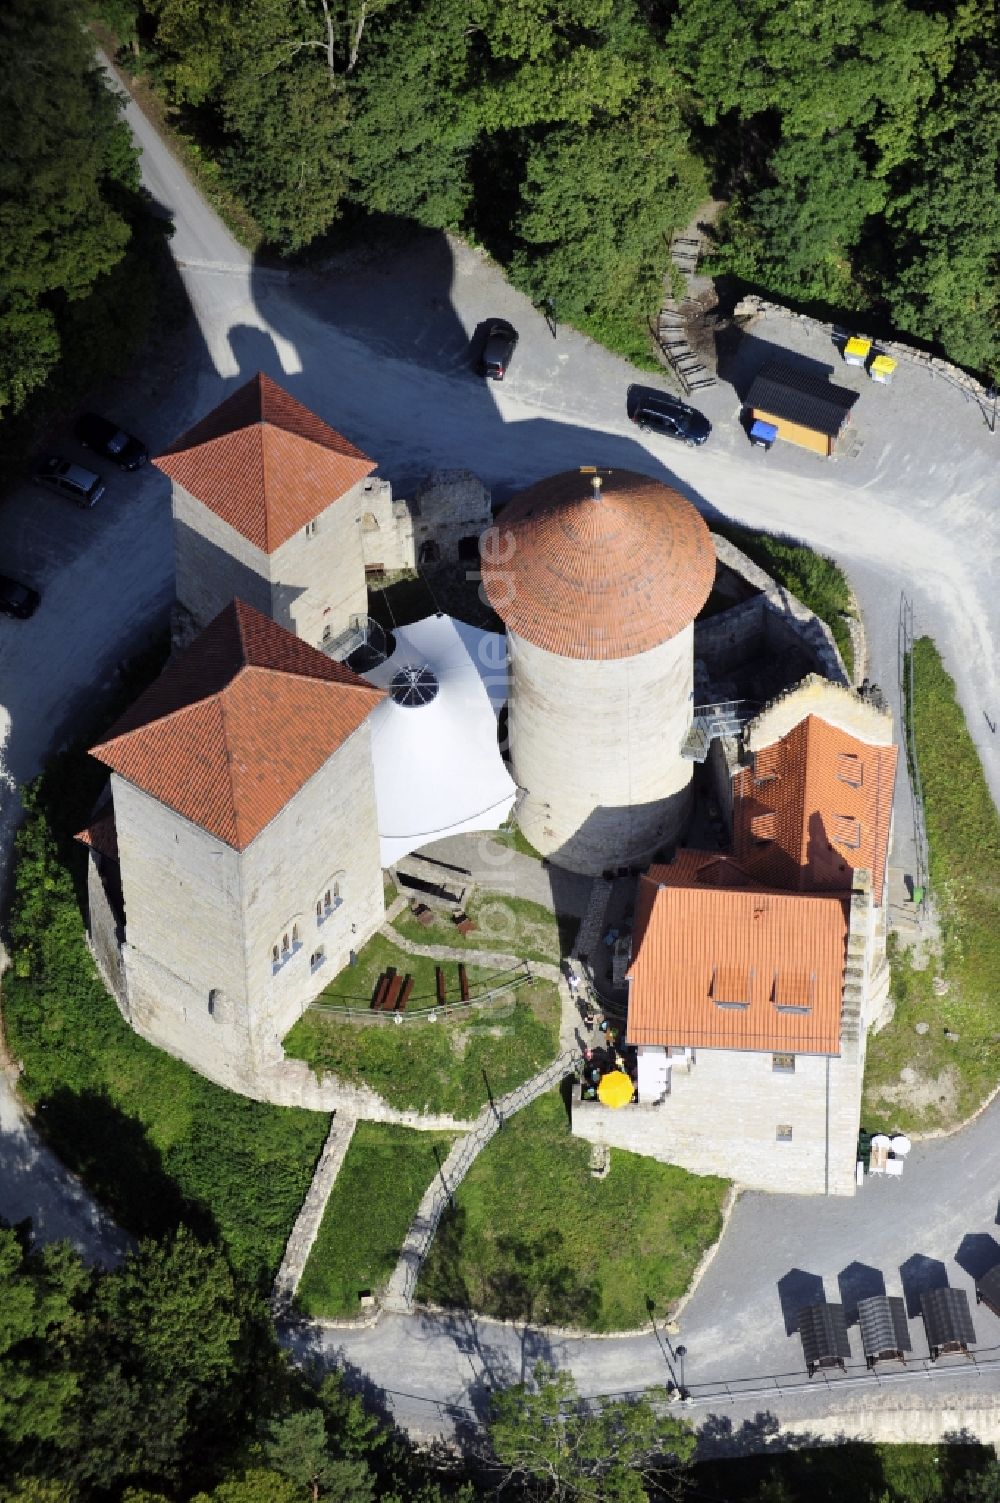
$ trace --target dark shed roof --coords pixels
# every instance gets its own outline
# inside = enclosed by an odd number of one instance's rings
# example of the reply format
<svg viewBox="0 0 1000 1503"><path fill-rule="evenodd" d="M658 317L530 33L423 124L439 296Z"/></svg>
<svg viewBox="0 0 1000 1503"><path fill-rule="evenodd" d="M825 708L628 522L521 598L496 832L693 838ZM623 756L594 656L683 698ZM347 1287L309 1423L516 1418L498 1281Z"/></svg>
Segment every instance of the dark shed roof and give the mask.
<svg viewBox="0 0 1000 1503"><path fill-rule="evenodd" d="M840 432L858 395L853 390L836 386L825 379L775 362L764 365L754 378L746 397L746 406L833 437Z"/></svg>
<svg viewBox="0 0 1000 1503"><path fill-rule="evenodd" d="M807 1367L811 1374L815 1367L837 1364L851 1356L843 1305L820 1303L801 1310L799 1314L799 1329Z"/></svg>
<svg viewBox="0 0 1000 1503"><path fill-rule="evenodd" d="M942 1349L965 1349L976 1342L966 1291L949 1287L922 1292L920 1297L922 1314L932 1358Z"/></svg>
<svg viewBox="0 0 1000 1503"><path fill-rule="evenodd" d="M889 1358L911 1350L904 1300L899 1297L880 1295L858 1301L858 1317L865 1356L870 1359Z"/></svg>
<svg viewBox="0 0 1000 1503"><path fill-rule="evenodd" d="M1000 1263L997 1263L976 1281L977 1300L985 1304L996 1314L1000 1315Z"/></svg>

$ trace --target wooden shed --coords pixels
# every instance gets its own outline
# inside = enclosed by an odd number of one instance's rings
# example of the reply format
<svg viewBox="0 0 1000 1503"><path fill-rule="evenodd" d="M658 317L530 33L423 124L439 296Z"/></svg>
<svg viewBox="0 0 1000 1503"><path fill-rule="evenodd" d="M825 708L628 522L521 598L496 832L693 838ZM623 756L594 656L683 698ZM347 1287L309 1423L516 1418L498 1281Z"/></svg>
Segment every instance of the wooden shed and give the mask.
<svg viewBox="0 0 1000 1503"><path fill-rule="evenodd" d="M761 421L775 426L780 438L825 456L832 454L836 441L850 419L850 412L858 394L852 390L834 385L822 377L771 361L757 373L748 391L745 404L751 421Z"/></svg>

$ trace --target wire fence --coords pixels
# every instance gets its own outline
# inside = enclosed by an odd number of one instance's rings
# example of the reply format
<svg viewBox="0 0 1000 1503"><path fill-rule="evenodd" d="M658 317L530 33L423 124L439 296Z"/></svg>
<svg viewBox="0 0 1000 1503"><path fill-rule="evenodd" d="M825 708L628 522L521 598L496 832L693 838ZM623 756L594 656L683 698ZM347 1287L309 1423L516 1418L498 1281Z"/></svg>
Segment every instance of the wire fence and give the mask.
<svg viewBox="0 0 1000 1503"><path fill-rule="evenodd" d="M914 632L912 604L903 593L900 598L898 636L898 673L902 713L904 718L904 745L910 779L916 872L914 898L920 911L924 910L928 877L928 850L924 811L924 800L914 726L914 699L913 660Z"/></svg>
<svg viewBox="0 0 1000 1503"><path fill-rule="evenodd" d="M381 1011L370 1008L355 1008L317 1001L310 1003L308 1009L323 1015L335 1017L359 1026L372 1026L443 1021L479 1009L492 1009L495 1016L511 1005L511 996L520 986L531 983L536 979L530 968L530 963L526 961L510 971L498 973L498 979L491 983L487 990L466 1000L442 1003L429 1003L424 999L418 999L418 1006L408 1005L405 1011Z"/></svg>
<svg viewBox="0 0 1000 1503"><path fill-rule="evenodd" d="M446 1208L452 1204L455 1191L462 1182L477 1157L499 1132L510 1117L531 1103L571 1073L579 1058L578 1050L565 1050L541 1072L499 1099L490 1099L489 1108L440 1169L430 1206L420 1211L411 1226L401 1250L401 1263L406 1266L401 1294L406 1306L412 1304L417 1280Z"/></svg>

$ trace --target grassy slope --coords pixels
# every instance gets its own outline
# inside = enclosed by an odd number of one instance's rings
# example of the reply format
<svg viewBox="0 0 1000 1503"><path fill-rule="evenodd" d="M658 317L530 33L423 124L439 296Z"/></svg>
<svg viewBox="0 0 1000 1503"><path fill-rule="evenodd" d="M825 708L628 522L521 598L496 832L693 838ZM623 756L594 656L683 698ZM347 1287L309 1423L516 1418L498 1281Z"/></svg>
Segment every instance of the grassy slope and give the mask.
<svg viewBox="0 0 1000 1503"><path fill-rule="evenodd" d="M589 1172L590 1145L570 1135L564 1103L558 1093L549 1093L514 1116L476 1161L456 1195L454 1211L445 1215L419 1282L418 1297L449 1306L475 1309L502 1317L579 1325L595 1330L632 1329L648 1321L647 1296L661 1307L681 1296L704 1249L718 1236L727 1181L697 1175L614 1149L609 1177L599 1182Z"/></svg>
<svg viewBox="0 0 1000 1503"><path fill-rule="evenodd" d="M359 1292L376 1289L386 1282L396 1262L405 1233L422 1196L451 1147L452 1137L425 1133L393 1125L359 1122L325 1212L318 1237L298 1288L297 1304L308 1315L334 1317L357 1314Z"/></svg>
<svg viewBox="0 0 1000 1503"><path fill-rule="evenodd" d="M274 1274L327 1132L325 1115L261 1105L216 1086L136 1036L125 1024L99 978L85 944L82 922L68 874L54 869L48 915L31 954L16 961L26 974L7 973L3 985L4 1022L9 1049L24 1065L20 1088L37 1110L36 1120L55 1150L126 1227L137 1234L160 1235L184 1219L201 1232L221 1237L237 1269L264 1285Z"/></svg>
<svg viewBox="0 0 1000 1503"><path fill-rule="evenodd" d="M481 891L476 893L466 910L478 927L466 936L460 934L447 913L436 914L433 924L424 927L407 909L393 921L393 927L406 938L423 945L447 945L459 949L473 949L514 955L528 959L556 963L570 947L578 925L574 919L564 923L564 938L560 940L560 923L549 909L530 901Z"/></svg>
<svg viewBox="0 0 1000 1503"><path fill-rule="evenodd" d="M932 641L921 637L914 647L914 726L925 801L931 887L941 915L945 943L939 969L951 985L947 997L935 997L932 988L934 970L914 971L905 956L893 957L893 985L896 1013L893 1023L869 1042L866 1076L865 1126L895 1127L897 1109L879 1102L879 1086L897 1083L900 1070L908 1065L927 1080L952 1071L955 1090L943 1092L946 1100L906 1114L906 1123L917 1130L951 1125L967 1116L996 1084L1000 1068L1000 1018L996 1002L1000 968L1000 822L951 680ZM921 1020L931 1024L928 1034L917 1036L914 1025ZM946 1029L958 1038L945 1039Z"/></svg>
<svg viewBox="0 0 1000 1503"><path fill-rule="evenodd" d="M555 986L540 982L530 989L522 988L510 1010L475 1012L455 1020L388 1026L352 1026L341 1023L335 1016L308 1011L285 1038L285 1052L305 1059L318 1071L328 1070L345 1079L371 1086L397 1108L451 1113L463 1119L475 1116L488 1099L488 1090L498 1097L526 1079L555 1057L558 1047L559 1001Z"/></svg>

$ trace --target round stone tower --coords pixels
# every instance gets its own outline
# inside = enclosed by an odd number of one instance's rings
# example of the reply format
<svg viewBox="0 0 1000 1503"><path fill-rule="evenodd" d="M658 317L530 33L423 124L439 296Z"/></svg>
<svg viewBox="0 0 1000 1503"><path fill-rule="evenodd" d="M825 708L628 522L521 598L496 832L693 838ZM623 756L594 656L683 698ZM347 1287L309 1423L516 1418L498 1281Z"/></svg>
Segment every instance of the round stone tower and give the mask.
<svg viewBox="0 0 1000 1503"><path fill-rule="evenodd" d="M716 558L707 526L693 506L668 486L633 472L583 469L545 479L513 499L481 540L483 585L508 631L509 731L512 774L521 791L517 820L528 841L558 864L587 875L642 861L678 837L688 817L692 763L679 754L691 720L693 696L693 621L712 589Z"/></svg>

